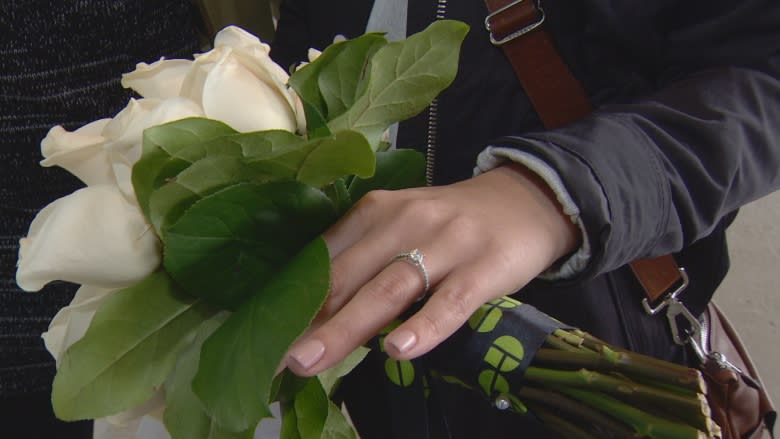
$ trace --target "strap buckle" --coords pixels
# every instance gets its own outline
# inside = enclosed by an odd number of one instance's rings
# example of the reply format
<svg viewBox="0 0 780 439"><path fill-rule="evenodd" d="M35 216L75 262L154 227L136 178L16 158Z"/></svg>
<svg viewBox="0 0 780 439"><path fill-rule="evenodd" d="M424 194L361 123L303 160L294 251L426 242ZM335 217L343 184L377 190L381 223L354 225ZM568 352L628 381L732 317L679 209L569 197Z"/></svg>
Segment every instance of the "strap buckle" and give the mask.
<svg viewBox="0 0 780 439"><path fill-rule="evenodd" d="M689 286L689 278L684 268L678 268L682 282L679 286L665 296L663 300L655 307L651 306L648 299L644 298L642 302L642 306L647 314L653 316L666 309L666 316L672 336L674 342L679 345L690 344L695 354L701 362L705 361L708 355L704 334L706 331L702 324L677 297Z"/></svg>
<svg viewBox="0 0 780 439"><path fill-rule="evenodd" d="M662 300L658 306L654 307L651 306L647 297L642 300L642 305L646 313L652 316L657 314L673 301L678 301L677 296L683 292L689 286L689 278L684 268L678 268L682 282L676 289L666 295L666 297Z"/></svg>
<svg viewBox="0 0 780 439"><path fill-rule="evenodd" d="M509 42L534 30L543 24L545 20L545 13L541 6L541 0L536 0L536 8L539 13L539 18L535 21L501 38L497 38L494 34L491 25L492 20L499 15L523 3L528 0L516 0L487 15L484 22L486 30L489 32L490 40L493 45L500 46Z"/></svg>

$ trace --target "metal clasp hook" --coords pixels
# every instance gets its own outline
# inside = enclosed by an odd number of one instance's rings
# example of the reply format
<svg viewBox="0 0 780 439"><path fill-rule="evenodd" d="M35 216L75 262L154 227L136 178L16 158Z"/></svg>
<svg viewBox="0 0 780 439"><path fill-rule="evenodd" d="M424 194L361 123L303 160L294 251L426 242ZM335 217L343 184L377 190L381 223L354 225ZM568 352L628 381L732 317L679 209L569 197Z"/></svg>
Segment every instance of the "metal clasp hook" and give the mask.
<svg viewBox="0 0 780 439"><path fill-rule="evenodd" d="M672 301L678 301L677 296L683 292L689 285L689 278L685 269L680 266L679 271L682 281L681 285L677 287L674 291L666 295L664 299L658 306L654 307L651 306L648 299L644 298L642 301L642 306L648 315L656 315L668 305Z"/></svg>

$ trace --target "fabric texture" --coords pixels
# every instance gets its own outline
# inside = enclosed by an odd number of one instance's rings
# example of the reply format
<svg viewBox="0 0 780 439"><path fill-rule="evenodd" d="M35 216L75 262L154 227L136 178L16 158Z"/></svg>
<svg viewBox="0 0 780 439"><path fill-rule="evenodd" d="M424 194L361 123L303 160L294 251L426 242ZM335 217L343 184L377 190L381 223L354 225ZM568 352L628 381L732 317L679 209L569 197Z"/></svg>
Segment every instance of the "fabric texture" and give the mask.
<svg viewBox="0 0 780 439"><path fill-rule="evenodd" d="M97 119L112 116L124 107L132 94L119 84L121 74L132 70L138 61L152 62L162 57L190 57L197 49L197 18L188 0L114 0L66 1L19 0L4 3L0 11L0 104L0 401L4 409L0 414L5 430L14 419L27 428L50 425L46 419L52 415L48 396L54 371L54 361L45 349L40 336L57 310L69 303L76 287L62 282L50 285L36 293L25 293L16 286L15 275L19 238L25 235L35 214L48 203L82 186L77 179L60 168L41 168L40 142L50 127L60 124L71 130ZM6 410L16 406L23 417ZM45 437L33 430L30 437Z"/></svg>
<svg viewBox="0 0 780 439"><path fill-rule="evenodd" d="M479 154L491 145L503 153L511 149L537 158L555 170L579 211L592 250L586 268L567 281L535 281L515 296L558 319L613 343L642 353L685 364L693 355L672 342L664 316L646 316L640 304L643 294L627 264L634 259L673 253L692 281L681 299L696 315L701 313L729 268L725 231L740 206L780 188L780 58L780 4L773 0L620 2L545 0L546 24L565 62L584 85L596 111L579 122L554 130L544 130L501 50L491 45L482 25L486 12L483 2L409 1L407 33L419 32L439 15L464 21L472 27L462 47L460 70L453 85L439 96L437 152L434 184L446 184L469 178ZM372 2L340 0L324 3L311 0L285 0L272 55L284 65L302 59L308 47L324 48L337 33L352 37L362 34ZM447 388L442 399L453 437L496 437L526 427L526 421L499 415L487 402ZM372 386L371 367L368 363L353 378L347 394L365 438L389 437L393 423L382 419L381 391ZM400 125L398 146L426 151L427 111ZM476 430L472 425L489 426L490 432ZM527 437L550 437L545 433L532 433Z"/></svg>

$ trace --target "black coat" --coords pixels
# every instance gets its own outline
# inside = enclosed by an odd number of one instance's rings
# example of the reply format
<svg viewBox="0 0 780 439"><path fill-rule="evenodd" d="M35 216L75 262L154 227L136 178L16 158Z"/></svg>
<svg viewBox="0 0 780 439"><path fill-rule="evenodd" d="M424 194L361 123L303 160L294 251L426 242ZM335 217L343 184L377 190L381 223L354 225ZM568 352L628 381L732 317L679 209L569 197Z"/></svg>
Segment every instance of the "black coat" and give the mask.
<svg viewBox="0 0 780 439"><path fill-rule="evenodd" d="M594 253L586 270L574 279L553 283L535 282L517 294L519 298L568 323L576 325L612 342L654 356L683 363L689 362L691 355L671 341L665 318L647 316L639 306L643 295L626 264L637 258L673 253L690 275L691 283L682 300L698 315L729 269L725 230L739 207L780 187L780 4L775 0L656 1L546 0L542 4L547 14L546 24L567 64L585 87L597 111L584 120L556 130L544 130L501 50L491 45L482 23L487 12L482 1L448 1L446 17L467 22L472 28L463 46L459 73L453 85L440 96L435 183L444 184L470 177L478 153L489 145L517 148L543 159L558 172L580 211ZM361 0L305 1L285 0L272 54L283 66L304 59L307 47L326 47L337 33L352 37L363 33L372 2ZM409 0L408 32L420 31L435 18L436 1ZM426 114L402 125L398 146L425 149ZM468 417L474 424L497 425L489 408L470 408L485 418ZM457 437L500 437L469 428L452 415L452 421L464 434ZM364 394L372 408L360 414L378 423L371 413L380 403Z"/></svg>

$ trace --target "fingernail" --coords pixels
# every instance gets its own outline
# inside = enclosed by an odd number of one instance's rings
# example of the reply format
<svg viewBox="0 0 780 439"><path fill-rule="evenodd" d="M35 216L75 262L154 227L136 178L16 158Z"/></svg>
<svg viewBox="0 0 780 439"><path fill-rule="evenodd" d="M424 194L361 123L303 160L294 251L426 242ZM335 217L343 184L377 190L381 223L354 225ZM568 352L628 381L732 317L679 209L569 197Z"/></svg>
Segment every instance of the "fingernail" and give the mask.
<svg viewBox="0 0 780 439"><path fill-rule="evenodd" d="M289 354L290 358L298 364L298 366L304 370L308 370L321 359L325 351L325 347L323 343L316 339L311 339L303 342L291 349Z"/></svg>
<svg viewBox="0 0 780 439"><path fill-rule="evenodd" d="M385 339L385 343L390 345L390 346L400 353L404 353L414 347L417 341L416 335L412 332L408 330L400 330L388 335Z"/></svg>

